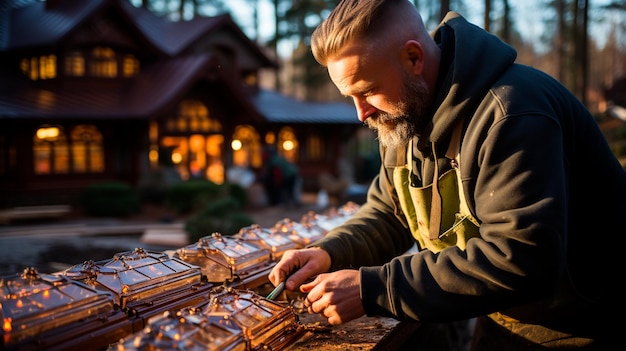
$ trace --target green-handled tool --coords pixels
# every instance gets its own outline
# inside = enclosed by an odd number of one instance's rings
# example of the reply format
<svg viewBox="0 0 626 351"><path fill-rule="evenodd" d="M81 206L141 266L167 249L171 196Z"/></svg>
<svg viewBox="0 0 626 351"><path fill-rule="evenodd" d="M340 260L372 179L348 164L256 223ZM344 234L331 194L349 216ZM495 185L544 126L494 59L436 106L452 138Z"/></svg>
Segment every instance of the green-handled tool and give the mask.
<svg viewBox="0 0 626 351"><path fill-rule="evenodd" d="M267 299L272 300L273 300L279 295L280 295L285 288L285 281L284 281L279 284L267 295Z"/></svg>

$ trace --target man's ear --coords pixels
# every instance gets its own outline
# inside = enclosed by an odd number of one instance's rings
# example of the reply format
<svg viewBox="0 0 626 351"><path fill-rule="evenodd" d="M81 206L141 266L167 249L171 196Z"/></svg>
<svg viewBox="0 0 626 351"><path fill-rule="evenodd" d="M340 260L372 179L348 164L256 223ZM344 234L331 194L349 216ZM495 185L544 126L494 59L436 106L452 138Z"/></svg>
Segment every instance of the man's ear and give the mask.
<svg viewBox="0 0 626 351"><path fill-rule="evenodd" d="M424 51L422 45L418 41L414 40L410 40L406 42L405 41L403 53L406 57L402 57L404 61L412 72L417 75L421 75L423 71L424 63Z"/></svg>

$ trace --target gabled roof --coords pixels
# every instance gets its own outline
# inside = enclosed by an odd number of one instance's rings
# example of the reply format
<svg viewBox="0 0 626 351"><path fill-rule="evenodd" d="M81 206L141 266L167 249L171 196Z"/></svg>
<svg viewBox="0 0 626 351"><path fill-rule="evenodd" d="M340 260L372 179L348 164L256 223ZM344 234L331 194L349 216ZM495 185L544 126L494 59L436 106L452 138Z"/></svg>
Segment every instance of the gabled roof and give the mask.
<svg viewBox="0 0 626 351"><path fill-rule="evenodd" d="M0 50L5 51L53 44L58 42L80 23L87 19L93 13L109 0L77 1L64 1L62 11L52 10L46 10L46 2L42 1L31 2L6 0L0 9L0 22L5 22L0 27Z"/></svg>
<svg viewBox="0 0 626 351"><path fill-rule="evenodd" d="M313 124L358 124L362 123L358 119L355 107L349 103L333 102L324 103L318 102L306 102L295 99L270 90L261 89L257 95L252 98L252 100L257 109L272 123Z"/></svg>
<svg viewBox="0 0 626 351"><path fill-rule="evenodd" d="M83 23L90 21L108 9L118 12L120 20L126 21L143 37L150 48L168 56L176 56L195 43L202 37L220 29L226 29L238 40L242 41L243 45L258 61L262 67L274 67L278 65L266 56L259 47L245 35L228 14L211 17L196 17L191 21L170 21L153 13L142 7L134 7L129 0L50 0L46 1L4 0L0 8L0 51L9 51L46 46L53 46L61 42Z"/></svg>
<svg viewBox="0 0 626 351"><path fill-rule="evenodd" d="M169 21L157 16L143 8L137 8L131 5L128 0L108 0L111 1L120 1L120 6L129 16L148 41L162 52L172 56L177 55L204 36L221 28L226 28L239 40L245 42L245 46L253 50L255 55L259 59L263 62L265 67L275 67L276 63L270 60L254 42L250 40L235 22L229 14L224 14L212 17L196 17L191 21Z"/></svg>

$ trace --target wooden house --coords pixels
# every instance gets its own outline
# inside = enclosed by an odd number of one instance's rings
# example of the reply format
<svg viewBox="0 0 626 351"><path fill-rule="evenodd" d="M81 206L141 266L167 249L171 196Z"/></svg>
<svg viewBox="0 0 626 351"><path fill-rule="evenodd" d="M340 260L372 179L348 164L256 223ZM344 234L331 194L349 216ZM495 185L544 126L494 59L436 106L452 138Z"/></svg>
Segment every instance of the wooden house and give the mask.
<svg viewBox="0 0 626 351"><path fill-rule="evenodd" d="M271 145L299 166L306 189L316 191L318 174L325 173L340 176L342 165L357 162L364 142L374 148L371 135L357 120L354 107L347 103L306 103L259 86L259 73L279 69L278 64L243 33L228 14L211 17L197 17L189 21L172 22L131 4L128 0L7 0L0 5L0 207L75 203L82 188L95 182L122 181L137 187L165 171L175 179L201 178L222 184L230 167L244 167L259 172L262 167L262 153L265 145Z"/></svg>

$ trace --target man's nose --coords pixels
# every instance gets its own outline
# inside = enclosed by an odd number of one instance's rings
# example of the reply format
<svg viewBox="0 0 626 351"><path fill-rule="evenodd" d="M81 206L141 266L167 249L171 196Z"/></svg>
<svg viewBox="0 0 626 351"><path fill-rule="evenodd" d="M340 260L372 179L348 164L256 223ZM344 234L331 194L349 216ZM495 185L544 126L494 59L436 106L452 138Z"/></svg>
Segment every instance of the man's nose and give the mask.
<svg viewBox="0 0 626 351"><path fill-rule="evenodd" d="M357 112L358 119L362 122L366 122L364 121L370 116L375 113L377 109L376 108L365 101L365 99L356 99L355 97L354 102Z"/></svg>

